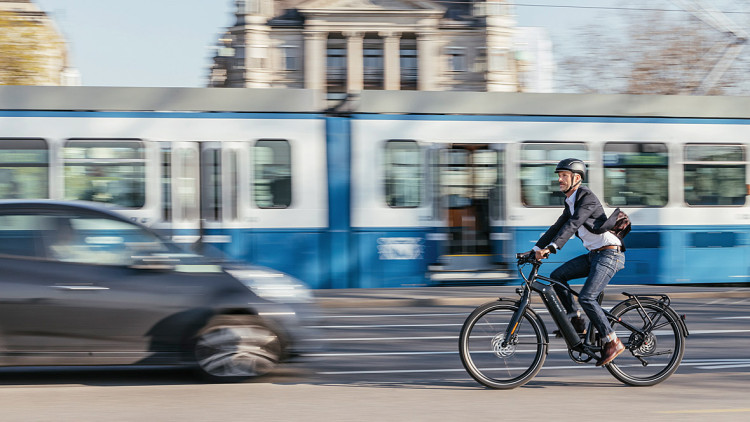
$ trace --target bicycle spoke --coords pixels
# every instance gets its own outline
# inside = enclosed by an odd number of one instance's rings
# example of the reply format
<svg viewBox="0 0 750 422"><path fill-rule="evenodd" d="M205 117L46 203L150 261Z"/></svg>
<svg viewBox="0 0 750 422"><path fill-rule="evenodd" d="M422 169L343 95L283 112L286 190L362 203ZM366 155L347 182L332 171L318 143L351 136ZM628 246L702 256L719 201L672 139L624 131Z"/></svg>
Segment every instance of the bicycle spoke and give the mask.
<svg viewBox="0 0 750 422"><path fill-rule="evenodd" d="M511 388L524 384L536 374L543 364L546 348L538 322L529 314L524 315L515 329L512 338L506 340L507 329L516 309L513 305L496 303L492 303L479 308L468 317L460 336L459 345L461 360L470 375L484 385L494 388Z"/></svg>
<svg viewBox="0 0 750 422"><path fill-rule="evenodd" d="M629 353L624 353L607 366L610 373L623 382L633 385L652 385L662 381L674 372L681 361L684 350L684 341L676 314L647 299L638 303L633 300L624 302L619 309L613 311L621 320L615 323L619 325L618 335L622 336ZM636 331L624 330L628 325L632 327L643 327Z"/></svg>

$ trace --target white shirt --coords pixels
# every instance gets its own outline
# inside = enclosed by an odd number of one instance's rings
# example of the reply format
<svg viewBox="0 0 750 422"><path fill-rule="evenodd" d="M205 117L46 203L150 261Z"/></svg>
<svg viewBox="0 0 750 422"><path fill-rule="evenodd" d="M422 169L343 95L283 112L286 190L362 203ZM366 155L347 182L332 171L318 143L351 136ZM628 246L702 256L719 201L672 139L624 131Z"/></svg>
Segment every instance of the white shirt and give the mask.
<svg viewBox="0 0 750 422"><path fill-rule="evenodd" d="M576 231L583 242L583 246L589 251L606 246L621 246L622 244L619 238L608 230L601 234L596 234L589 231L583 225ZM572 194L564 200L570 211L571 215L574 213L574 204L577 197L578 189Z"/></svg>

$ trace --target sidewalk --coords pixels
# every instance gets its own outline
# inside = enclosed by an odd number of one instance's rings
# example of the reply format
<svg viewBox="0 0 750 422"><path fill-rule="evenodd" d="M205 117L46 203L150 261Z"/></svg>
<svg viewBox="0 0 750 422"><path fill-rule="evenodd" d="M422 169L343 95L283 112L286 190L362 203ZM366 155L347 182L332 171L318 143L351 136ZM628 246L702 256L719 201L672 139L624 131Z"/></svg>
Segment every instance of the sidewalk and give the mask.
<svg viewBox="0 0 750 422"><path fill-rule="evenodd" d="M319 306L323 308L383 307L466 306L476 306L503 297L515 299L519 297L514 291L520 286L452 286L446 287L397 288L367 289L320 289L313 292ZM695 298L750 298L750 287L677 286L671 285L610 285L605 290L605 301L619 301L626 298L620 293L625 292L635 294L668 294L672 300ZM535 294L531 296L533 303L540 302L539 296ZM577 291L581 287L573 285Z"/></svg>

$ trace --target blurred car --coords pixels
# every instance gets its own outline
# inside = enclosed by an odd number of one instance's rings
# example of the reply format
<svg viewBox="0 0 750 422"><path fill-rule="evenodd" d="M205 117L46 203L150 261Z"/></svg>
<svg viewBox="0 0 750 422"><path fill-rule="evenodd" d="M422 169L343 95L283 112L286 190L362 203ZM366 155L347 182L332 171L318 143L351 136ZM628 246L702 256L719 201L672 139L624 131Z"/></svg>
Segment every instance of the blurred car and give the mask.
<svg viewBox="0 0 750 422"><path fill-rule="evenodd" d="M307 332L304 326L306 319L315 316L310 292L301 282L285 274L265 268L221 262L187 252L148 229L110 210L88 203L40 200L0 200L0 366L36 365L189 365L197 367L204 376L215 381L235 381L267 373L279 363L298 354Z"/></svg>

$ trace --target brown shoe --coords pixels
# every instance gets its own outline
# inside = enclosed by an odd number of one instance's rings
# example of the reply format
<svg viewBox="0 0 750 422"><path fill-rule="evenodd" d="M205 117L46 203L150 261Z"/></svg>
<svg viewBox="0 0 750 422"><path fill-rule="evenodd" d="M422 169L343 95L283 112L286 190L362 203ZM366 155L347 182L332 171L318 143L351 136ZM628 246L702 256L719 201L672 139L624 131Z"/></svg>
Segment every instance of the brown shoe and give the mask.
<svg viewBox="0 0 750 422"><path fill-rule="evenodd" d="M608 364L611 362L625 350L625 348L621 341L617 338L614 340L606 343L603 348L602 354L602 358L598 361L597 360L596 366L603 366Z"/></svg>

